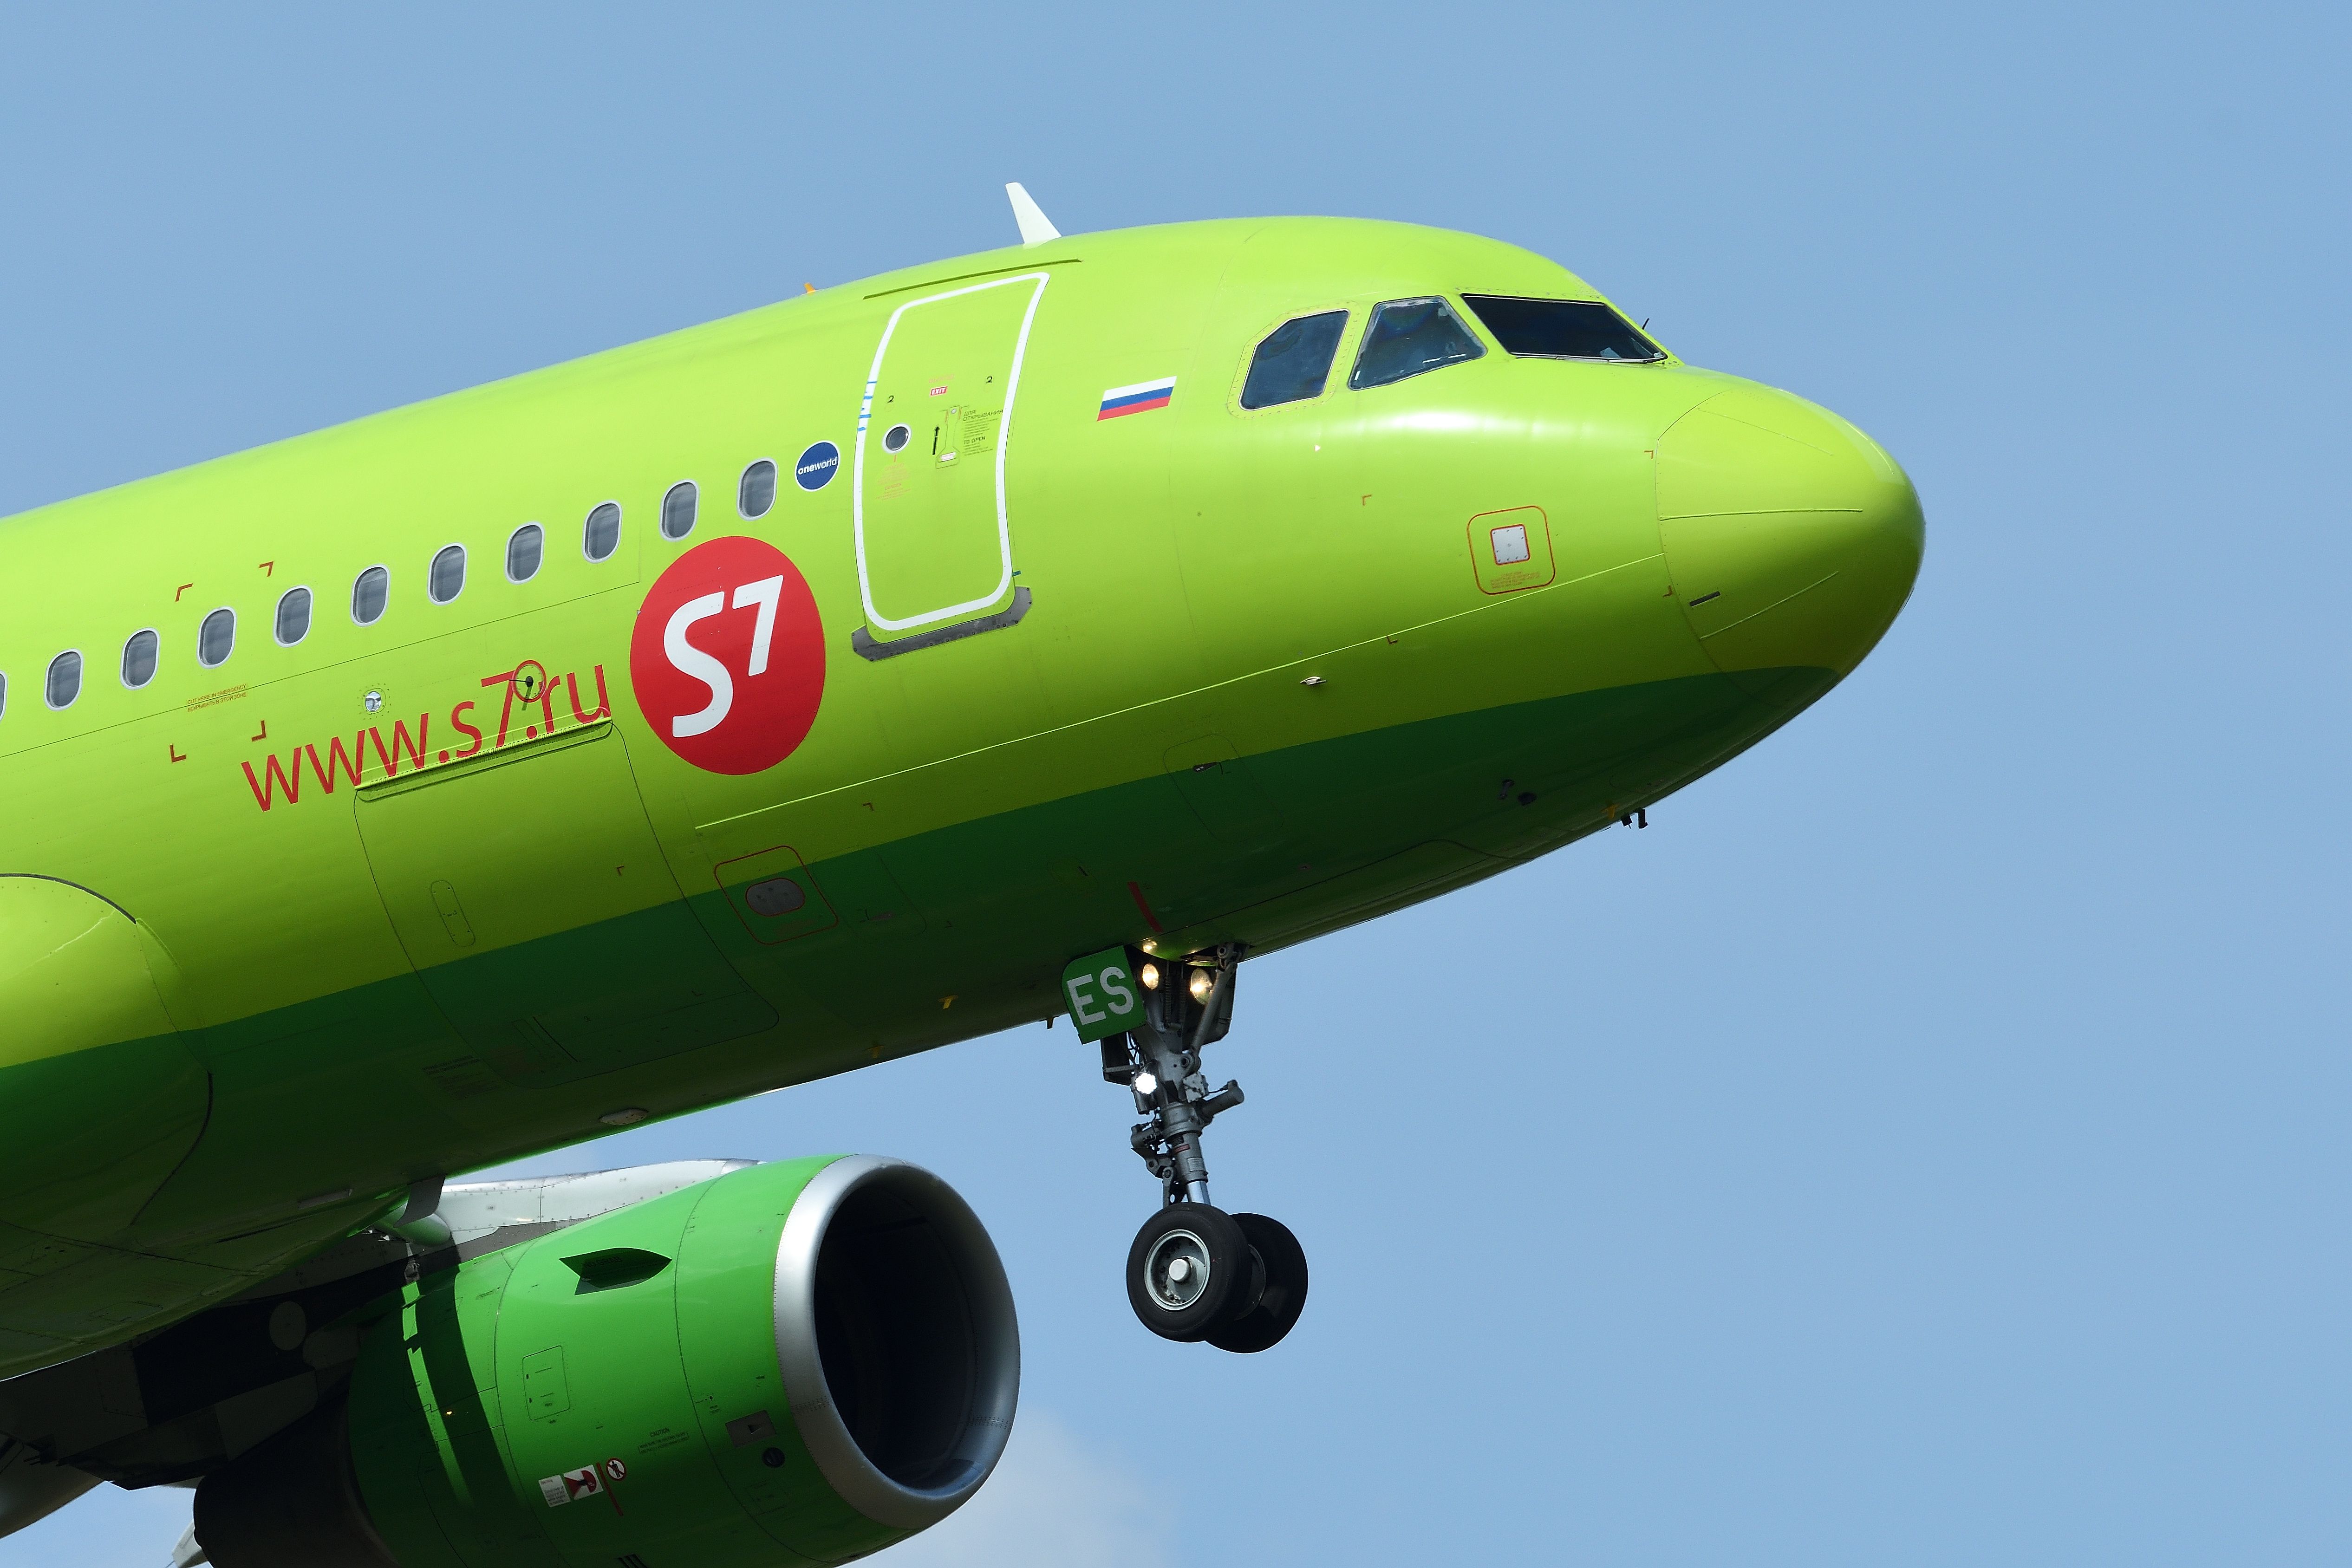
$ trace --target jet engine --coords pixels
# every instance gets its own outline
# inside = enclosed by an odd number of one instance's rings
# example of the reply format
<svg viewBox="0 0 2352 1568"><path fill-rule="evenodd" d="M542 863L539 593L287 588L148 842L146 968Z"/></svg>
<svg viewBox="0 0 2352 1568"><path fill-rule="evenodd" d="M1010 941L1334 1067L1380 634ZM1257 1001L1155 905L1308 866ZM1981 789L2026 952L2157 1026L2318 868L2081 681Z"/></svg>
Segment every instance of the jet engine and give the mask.
<svg viewBox="0 0 2352 1568"><path fill-rule="evenodd" d="M1003 1451L1018 1395L1018 1339L1011 1291L994 1248L967 1204L929 1173L896 1160L856 1155L754 1166L415 1278L378 1304L344 1396L205 1479L196 1493L194 1540L217 1568L741 1568L856 1558L927 1528L974 1495Z"/></svg>

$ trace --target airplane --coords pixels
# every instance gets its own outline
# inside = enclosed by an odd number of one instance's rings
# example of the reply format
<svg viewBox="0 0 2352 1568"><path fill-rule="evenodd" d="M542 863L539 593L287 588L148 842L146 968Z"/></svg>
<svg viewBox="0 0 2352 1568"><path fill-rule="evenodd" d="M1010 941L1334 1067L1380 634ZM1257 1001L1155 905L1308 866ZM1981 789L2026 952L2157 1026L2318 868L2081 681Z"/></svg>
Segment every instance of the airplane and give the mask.
<svg viewBox="0 0 2352 1568"><path fill-rule="evenodd" d="M1018 1398L1014 1301L982 1224L944 1181L882 1155L693 1163L516 1182L452 1178L629 1127L1043 1019L1132 1103L1129 1145L1160 1188L1125 1265L1138 1320L1166 1340L1262 1354L1301 1320L1307 1261L1286 1226L1213 1200L1202 1133L1244 1097L1208 1075L1247 960L1467 885L1646 812L1794 718L1858 665L1902 609L1922 560L1924 515L1905 471L1853 423L1791 393L1687 364L1576 274L1512 245L1406 224L1308 217L1200 222L1064 236L1014 184L1018 245L803 293L736 317L28 512L0 524L0 1534L107 1483L195 1489L182 1567L774 1564L851 1560L929 1527L974 1494L1002 1454Z"/></svg>

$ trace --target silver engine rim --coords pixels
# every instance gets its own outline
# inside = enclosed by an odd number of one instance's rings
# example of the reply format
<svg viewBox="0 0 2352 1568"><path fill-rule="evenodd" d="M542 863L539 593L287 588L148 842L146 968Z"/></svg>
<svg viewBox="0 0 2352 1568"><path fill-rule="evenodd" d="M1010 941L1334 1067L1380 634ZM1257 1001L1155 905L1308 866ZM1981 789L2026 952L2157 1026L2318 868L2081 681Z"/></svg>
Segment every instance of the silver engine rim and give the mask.
<svg viewBox="0 0 2352 1568"><path fill-rule="evenodd" d="M786 1218L780 1242L774 1281L774 1322L784 1394L801 1439L827 1481L846 1502L877 1523L911 1531L927 1528L960 1507L985 1482L1002 1456L1013 1423L1020 1382L1018 1334L1012 1293L996 1249L969 1206L943 1180L916 1166L883 1156L857 1155L835 1160L810 1181ZM971 1311L982 1377L958 1451L964 1469L951 1483L934 1489L909 1488L881 1471L866 1456L840 1417L824 1378L815 1327L815 1280L819 1249L832 1220L853 1193L879 1181L914 1197L956 1255Z"/></svg>

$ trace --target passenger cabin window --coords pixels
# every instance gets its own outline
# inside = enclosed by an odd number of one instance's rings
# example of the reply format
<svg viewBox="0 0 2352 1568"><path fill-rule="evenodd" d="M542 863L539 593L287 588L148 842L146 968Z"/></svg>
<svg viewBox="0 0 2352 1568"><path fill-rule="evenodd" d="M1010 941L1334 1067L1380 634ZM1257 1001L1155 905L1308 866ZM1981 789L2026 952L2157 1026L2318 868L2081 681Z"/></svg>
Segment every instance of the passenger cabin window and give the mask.
<svg viewBox="0 0 2352 1568"><path fill-rule="evenodd" d="M446 604L453 601L463 591L466 576L467 555L463 545L452 544L436 553L431 563L428 574L428 596L436 604Z"/></svg>
<svg viewBox="0 0 2352 1568"><path fill-rule="evenodd" d="M743 472L739 486L739 512L745 519L755 519L763 516L772 507L776 485L776 465L770 460L762 459L751 464Z"/></svg>
<svg viewBox="0 0 2352 1568"><path fill-rule="evenodd" d="M78 651L68 651L56 656L48 666L46 686L46 698L49 708L61 710L70 706L80 693L83 657Z"/></svg>
<svg viewBox="0 0 2352 1568"><path fill-rule="evenodd" d="M381 565L364 570L355 580L352 598L352 615L355 623L364 626L373 624L383 615L388 601L389 570Z"/></svg>
<svg viewBox="0 0 2352 1568"><path fill-rule="evenodd" d="M198 662L207 668L218 667L232 654L235 641L236 617L233 610L222 607L208 614L200 625L197 648Z"/></svg>
<svg viewBox="0 0 2352 1568"><path fill-rule="evenodd" d="M543 529L536 523L527 523L511 533L506 550L506 574L510 581L518 584L530 580L539 570L543 557Z"/></svg>
<svg viewBox="0 0 2352 1568"><path fill-rule="evenodd" d="M1464 300L1511 356L1650 362L1665 358L1664 352L1608 305L1596 301L1558 300L1465 294Z"/></svg>
<svg viewBox="0 0 2352 1568"><path fill-rule="evenodd" d="M1443 298L1427 297L1383 302L1373 310L1349 380L1349 386L1358 390L1391 383L1452 364L1482 357L1485 350Z"/></svg>
<svg viewBox="0 0 2352 1568"><path fill-rule="evenodd" d="M1254 409L1315 398L1322 393L1347 318L1347 311L1333 311L1293 319L1285 323L1256 345L1240 402L1244 408Z"/></svg>
<svg viewBox="0 0 2352 1568"><path fill-rule="evenodd" d="M0 716L5 716L7 683L5 674L0 674Z"/></svg>
<svg viewBox="0 0 2352 1568"><path fill-rule="evenodd" d="M665 496L662 506L660 527L663 537L672 540L682 539L690 534L698 519L698 488L692 481L683 481L672 486Z"/></svg>
<svg viewBox="0 0 2352 1568"><path fill-rule="evenodd" d="M312 593L308 587L297 587L288 591L278 602L274 619L275 640L282 646L292 646L301 642L310 629L312 612Z"/></svg>
<svg viewBox="0 0 2352 1568"><path fill-rule="evenodd" d="M143 687L152 680L157 668L159 643L158 633L152 628L133 633L123 645L121 679L126 687L136 690Z"/></svg>
<svg viewBox="0 0 2352 1568"><path fill-rule="evenodd" d="M603 561L614 554L619 543L622 519L622 510L617 503L609 501L597 506L588 514L583 529L583 553L590 561Z"/></svg>

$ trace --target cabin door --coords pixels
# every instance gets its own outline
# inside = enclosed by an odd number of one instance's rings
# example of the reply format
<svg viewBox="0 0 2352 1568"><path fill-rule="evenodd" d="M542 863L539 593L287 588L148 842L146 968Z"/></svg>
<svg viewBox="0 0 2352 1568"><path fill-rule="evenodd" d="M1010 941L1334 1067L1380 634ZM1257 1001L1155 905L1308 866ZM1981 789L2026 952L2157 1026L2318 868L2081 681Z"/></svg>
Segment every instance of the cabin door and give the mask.
<svg viewBox="0 0 2352 1568"><path fill-rule="evenodd" d="M1001 615L1013 604L1013 568L1004 478L1021 367L1029 332L1048 277L1041 271L916 298L896 308L886 326L870 371L857 433L854 511L856 552L866 624L860 652Z"/></svg>
<svg viewBox="0 0 2352 1568"><path fill-rule="evenodd" d="M723 960L681 898L643 809L622 737L609 720L461 763L370 785L360 791L356 817L377 886L400 939L424 983L459 1032L494 1070L513 1082L553 1082L585 1077L767 1029L776 1018Z"/></svg>

